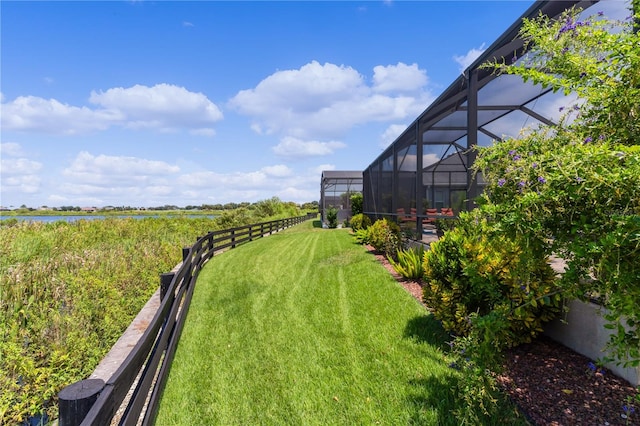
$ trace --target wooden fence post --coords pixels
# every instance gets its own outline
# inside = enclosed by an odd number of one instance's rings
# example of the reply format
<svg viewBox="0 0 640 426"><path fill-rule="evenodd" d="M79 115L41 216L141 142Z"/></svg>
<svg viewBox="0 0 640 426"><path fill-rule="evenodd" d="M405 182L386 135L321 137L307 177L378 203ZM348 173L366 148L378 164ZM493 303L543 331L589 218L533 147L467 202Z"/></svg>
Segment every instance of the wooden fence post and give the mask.
<svg viewBox="0 0 640 426"><path fill-rule="evenodd" d="M169 287L171 282L173 279L175 275L175 273L171 272L169 273L162 273L160 276L160 294L161 300L163 300Z"/></svg>
<svg viewBox="0 0 640 426"><path fill-rule="evenodd" d="M231 248L234 249L236 247L235 240L235 231L236 230L232 229L230 235L231 244Z"/></svg>
<svg viewBox="0 0 640 426"><path fill-rule="evenodd" d="M59 409L59 426L75 426L80 425L96 401L101 391L102 391L106 383L101 379L86 379L67 386L60 391L58 395Z"/></svg>

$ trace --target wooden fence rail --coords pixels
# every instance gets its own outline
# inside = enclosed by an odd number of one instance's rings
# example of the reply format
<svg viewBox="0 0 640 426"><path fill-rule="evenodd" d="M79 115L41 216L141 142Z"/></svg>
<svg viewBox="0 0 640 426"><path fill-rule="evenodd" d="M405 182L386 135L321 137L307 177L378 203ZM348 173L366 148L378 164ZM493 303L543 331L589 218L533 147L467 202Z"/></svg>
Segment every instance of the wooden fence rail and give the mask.
<svg viewBox="0 0 640 426"><path fill-rule="evenodd" d="M145 332L120 366L106 382L100 379L86 379L67 386L59 394L59 426L110 425L118 410L124 408L119 425L153 424L161 395L187 314L197 278L203 265L216 253L285 229L316 217L316 214L311 213L306 215L211 232L201 238L191 247L183 249L183 262L176 272L160 274L161 303ZM121 407L130 394L126 407ZM130 392L135 382L135 389Z"/></svg>

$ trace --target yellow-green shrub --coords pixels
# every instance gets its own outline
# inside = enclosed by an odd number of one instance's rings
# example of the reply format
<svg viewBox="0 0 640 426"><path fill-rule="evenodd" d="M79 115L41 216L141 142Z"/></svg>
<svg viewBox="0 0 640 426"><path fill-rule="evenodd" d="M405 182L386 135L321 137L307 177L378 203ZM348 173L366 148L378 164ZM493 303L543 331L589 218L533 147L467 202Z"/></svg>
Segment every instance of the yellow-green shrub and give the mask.
<svg viewBox="0 0 640 426"><path fill-rule="evenodd" d="M395 258L397 252L400 247L401 240L400 235L401 231L399 226L394 222L385 218L375 221L374 223L368 230L369 239L370 243L377 251L384 252L386 256Z"/></svg>
<svg viewBox="0 0 640 426"><path fill-rule="evenodd" d="M367 229L372 224L371 219L367 216L361 213L355 215L350 219L349 223L354 232L363 229Z"/></svg>
<svg viewBox="0 0 640 426"><path fill-rule="evenodd" d="M556 293L554 272L544 258L538 258L526 250L526 242L514 240L494 232L488 222L475 213L462 215L459 225L446 233L438 242L434 243L424 257L425 283L423 290L423 299L446 329L457 335L467 335L472 325L471 317L499 316L506 321L502 331L497 334L496 346L508 347L529 341L542 331L542 324L551 319L560 311L561 296Z"/></svg>

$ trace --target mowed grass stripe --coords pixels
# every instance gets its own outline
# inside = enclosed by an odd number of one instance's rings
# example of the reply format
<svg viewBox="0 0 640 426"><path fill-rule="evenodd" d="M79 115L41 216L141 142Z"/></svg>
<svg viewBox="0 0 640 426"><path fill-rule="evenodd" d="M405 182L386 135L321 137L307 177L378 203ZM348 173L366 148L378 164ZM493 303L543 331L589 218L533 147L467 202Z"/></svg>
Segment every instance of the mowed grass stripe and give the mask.
<svg viewBox="0 0 640 426"><path fill-rule="evenodd" d="M243 246L212 259L201 272L186 323L161 403L157 425L225 424L251 425L404 424L457 424L451 412L460 407L454 397L457 372L449 368L442 352L444 335L422 306L407 294L363 247L355 244L347 230L318 230L310 222Z"/></svg>

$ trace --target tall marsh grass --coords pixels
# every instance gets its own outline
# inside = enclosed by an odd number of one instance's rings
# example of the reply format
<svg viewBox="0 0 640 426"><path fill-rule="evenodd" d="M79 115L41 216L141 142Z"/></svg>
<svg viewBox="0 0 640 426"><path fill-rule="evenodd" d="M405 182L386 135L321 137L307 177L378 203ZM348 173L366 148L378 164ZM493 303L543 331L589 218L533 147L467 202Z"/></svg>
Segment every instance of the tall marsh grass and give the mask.
<svg viewBox="0 0 640 426"><path fill-rule="evenodd" d="M45 414L51 419L57 417L57 394L64 386L87 377L159 286L159 275L172 269L181 259L181 248L193 245L197 238L212 230L225 228L231 221L237 226L280 216L294 216L301 213L283 202L284 207L268 218L252 212L240 215L245 223L226 215L224 220L205 218L108 218L104 220L83 220L71 223L62 221L51 223L0 221L0 390L0 425L21 423L31 415Z"/></svg>

